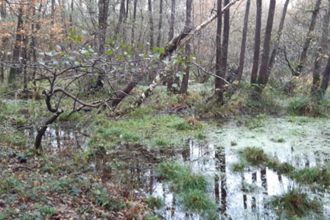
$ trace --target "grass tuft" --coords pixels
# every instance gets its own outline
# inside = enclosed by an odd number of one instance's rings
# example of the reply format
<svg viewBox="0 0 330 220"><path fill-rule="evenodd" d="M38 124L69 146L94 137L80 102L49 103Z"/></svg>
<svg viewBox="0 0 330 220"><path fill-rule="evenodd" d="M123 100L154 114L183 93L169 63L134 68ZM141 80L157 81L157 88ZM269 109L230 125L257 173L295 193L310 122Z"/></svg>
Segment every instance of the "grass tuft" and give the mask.
<svg viewBox="0 0 330 220"><path fill-rule="evenodd" d="M278 212L280 213L284 211L285 212L290 216L292 216L296 215L300 217L304 216L314 211L320 210L322 206L322 205L319 201L310 199L306 193L302 193L300 189L290 189L289 192L283 195L279 196L274 196L272 200L270 201L270 205L277 208Z"/></svg>

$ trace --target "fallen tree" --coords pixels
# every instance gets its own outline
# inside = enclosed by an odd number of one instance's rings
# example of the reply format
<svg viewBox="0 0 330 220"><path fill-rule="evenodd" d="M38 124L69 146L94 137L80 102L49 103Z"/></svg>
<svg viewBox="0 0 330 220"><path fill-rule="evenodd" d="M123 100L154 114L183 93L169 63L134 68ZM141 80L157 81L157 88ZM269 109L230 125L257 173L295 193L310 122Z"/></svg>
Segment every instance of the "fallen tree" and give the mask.
<svg viewBox="0 0 330 220"><path fill-rule="evenodd" d="M194 29L190 29L189 31L185 31L181 32L178 36L174 38L169 42L167 48L166 46L165 51L160 57L160 61L161 61L173 54L176 51L184 46L190 40L197 34L210 24L216 17L217 19L218 14L223 13L240 0L233 0L222 9L220 13L218 12L214 13L215 10L212 10L211 15L207 20ZM132 108L136 108L140 106L146 98L147 98L151 95L153 90L157 87L157 85L161 84L166 77L167 76L168 66L164 69L159 71L153 81L149 86L131 106Z"/></svg>

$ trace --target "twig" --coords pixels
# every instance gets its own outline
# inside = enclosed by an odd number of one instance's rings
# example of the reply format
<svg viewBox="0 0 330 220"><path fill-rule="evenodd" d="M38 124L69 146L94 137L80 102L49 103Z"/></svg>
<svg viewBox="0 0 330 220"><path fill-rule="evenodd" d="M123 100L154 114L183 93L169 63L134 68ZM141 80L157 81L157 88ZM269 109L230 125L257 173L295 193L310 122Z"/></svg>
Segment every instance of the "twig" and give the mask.
<svg viewBox="0 0 330 220"><path fill-rule="evenodd" d="M190 62L195 65L199 68L204 72L209 75L213 76L222 80L227 83L227 84L232 85L232 84L228 82L228 81L221 77L207 71L202 67L198 64L194 62Z"/></svg>

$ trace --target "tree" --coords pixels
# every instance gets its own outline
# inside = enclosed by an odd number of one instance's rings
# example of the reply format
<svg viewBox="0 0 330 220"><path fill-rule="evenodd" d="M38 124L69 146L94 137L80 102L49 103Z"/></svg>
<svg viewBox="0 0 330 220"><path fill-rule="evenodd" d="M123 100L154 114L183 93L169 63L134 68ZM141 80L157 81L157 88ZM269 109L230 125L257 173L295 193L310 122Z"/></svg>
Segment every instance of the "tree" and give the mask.
<svg viewBox="0 0 330 220"><path fill-rule="evenodd" d="M240 57L238 72L238 81L241 82L241 81L244 65L245 52L246 46L246 42L248 27L249 12L250 8L250 0L247 0L246 4L246 8L244 20L244 24L242 36L241 48Z"/></svg>
<svg viewBox="0 0 330 220"><path fill-rule="evenodd" d="M276 4L276 0L270 0L269 10L266 27L264 41L263 47L263 51L259 73L257 84L259 84L255 87L255 91L256 91L261 95L262 92L268 81L268 74L269 54L270 50L271 36L275 11Z"/></svg>
<svg viewBox="0 0 330 220"><path fill-rule="evenodd" d="M310 22L308 33L307 31L306 39L303 46L302 51L300 55L299 62L297 65L297 66L296 70L294 74L297 76L301 73L306 63L307 56L307 52L311 41L313 36L313 32L315 28L316 22L317 17L320 10L321 0L317 0L312 15L311 24Z"/></svg>
<svg viewBox="0 0 330 220"><path fill-rule="evenodd" d="M24 9L24 4L20 4L19 6L17 18L17 22L16 41L14 47L13 56L12 58L13 62L19 65L19 60L21 47L23 40L22 32L23 30L23 18L22 20ZM8 85L15 84L16 80L16 76L20 74L21 73L21 69L18 67L11 67L10 70L8 78Z"/></svg>
<svg viewBox="0 0 330 220"><path fill-rule="evenodd" d="M268 67L269 69L269 73L270 73L273 67L274 63L277 53L280 40L283 31L284 23L285 19L289 2L291 0L286 0L286 2L285 2L281 18L279 26L277 33L277 37L275 42L274 45L270 58Z"/></svg>
<svg viewBox="0 0 330 220"><path fill-rule="evenodd" d="M153 23L152 8L152 4L151 0L148 0L148 9L149 25L150 29L149 34L149 40L150 50L152 50L154 46L154 40L153 36L154 32Z"/></svg>
<svg viewBox="0 0 330 220"><path fill-rule="evenodd" d="M222 22L222 14L219 14L217 18L217 22L216 39L216 75L220 77L225 78L220 74L224 73L221 71L221 67L222 47L221 42ZM219 102L222 103L223 101L223 95L221 90L222 88L222 80L219 78L215 78L215 95L216 95ZM217 1L217 10L219 13L222 7L222 0L218 0L220 1Z"/></svg>
<svg viewBox="0 0 330 220"><path fill-rule="evenodd" d="M183 75L181 87L180 92L182 94L187 93L188 88L189 72L190 69L189 64L190 66L189 62L191 51L190 41L186 45L185 51L186 53L186 67L185 72ZM192 28L191 16L192 6L192 0L187 0L186 3L186 21L185 25L184 32L190 32Z"/></svg>
<svg viewBox="0 0 330 220"><path fill-rule="evenodd" d="M254 52L253 61L253 65L251 75L251 85L256 83L258 74L260 50L261 34L261 26L262 8L262 0L258 0L256 1L257 9L256 18L255 37Z"/></svg>
<svg viewBox="0 0 330 220"><path fill-rule="evenodd" d="M157 47L160 47L161 45L162 28L162 24L163 10L163 0L160 0L160 7L159 14L160 12L159 16L160 14L158 29L159 34L158 32L157 43Z"/></svg>
<svg viewBox="0 0 330 220"><path fill-rule="evenodd" d="M109 4L110 0L99 0L99 20L98 24L99 30L99 51L100 55L103 55L105 53L104 44L105 44L106 32L108 26L107 22L108 18L108 14ZM99 73L97 80L96 86L99 88L102 88L104 83L103 82L105 76L103 73Z"/></svg>
<svg viewBox="0 0 330 220"><path fill-rule="evenodd" d="M322 84L327 84L328 82L327 80L323 81L320 87L320 74L321 70L320 70L322 58L325 56L326 48L328 48L328 42L327 44L329 31L330 13L330 0L328 0L328 7L324 15L322 26L322 33L318 48L315 54L314 63L313 77L313 81L311 91L311 95L314 96L318 96L317 99L319 99L323 98L323 96L327 87L324 87L322 92L317 89L322 88ZM320 92L315 92L318 90Z"/></svg>

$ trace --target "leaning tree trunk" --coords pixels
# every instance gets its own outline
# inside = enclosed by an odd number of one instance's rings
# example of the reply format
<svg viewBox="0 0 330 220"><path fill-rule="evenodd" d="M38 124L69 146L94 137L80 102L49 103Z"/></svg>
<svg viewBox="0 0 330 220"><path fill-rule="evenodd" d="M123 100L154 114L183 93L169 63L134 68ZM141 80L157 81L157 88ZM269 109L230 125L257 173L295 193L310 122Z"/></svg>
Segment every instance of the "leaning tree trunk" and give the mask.
<svg viewBox="0 0 330 220"><path fill-rule="evenodd" d="M322 34L318 49L316 53L315 54L314 68L313 73L313 84L311 90L311 95L313 96L318 94L314 92L317 90L318 90L320 83L320 68L323 55L324 57L325 49L328 48L328 42L327 44L328 38L329 29L330 15L330 0L328 0L328 8L325 13L322 26ZM322 96L318 98L320 98L323 96L321 95Z"/></svg>
<svg viewBox="0 0 330 220"><path fill-rule="evenodd" d="M40 155L43 149L42 148L42 138L48 127L48 125L49 125L56 121L56 120L63 112L63 110L59 110L61 111L58 111L50 118L46 121L44 123L38 131L35 141L34 145L35 149L37 155Z"/></svg>
<svg viewBox="0 0 330 220"><path fill-rule="evenodd" d="M246 4L246 8L244 20L244 24L242 38L241 46L240 59L238 71L238 79L239 83L241 82L243 70L244 68L244 61L245 57L246 43L248 27L249 12L250 8L250 0L247 0Z"/></svg>
<svg viewBox="0 0 330 220"><path fill-rule="evenodd" d="M267 22L266 27L265 36L264 40L263 51L260 69L257 84L259 85L255 87L255 91L259 93L261 95L263 89L266 85L268 81L268 70L269 56L271 39L271 35L273 24L274 16L275 14L276 0L270 0L269 10Z"/></svg>
<svg viewBox="0 0 330 220"><path fill-rule="evenodd" d="M177 50L183 46L191 39L201 31L209 24L215 19L217 18L218 14L219 14L223 13L240 0L234 0L228 4L220 10L219 10L217 14L213 14L205 21L200 25L194 29L193 29L188 33L183 32L181 33L170 41L167 45L170 45L165 48L165 53L161 54L160 56L160 60L163 60L169 56ZM161 84L166 77L167 76L166 72L167 70L166 68L165 70L159 71L152 83L153 84L150 84L148 89L144 91L138 99L132 104L131 108L136 108L140 106L146 98L150 96L157 85Z"/></svg>
<svg viewBox="0 0 330 220"><path fill-rule="evenodd" d="M257 4L256 23L255 32L255 36L254 53L252 70L251 75L251 85L256 83L257 81L258 72L259 62L260 51L261 33L261 26L262 8L262 0L257 0L256 4Z"/></svg>
<svg viewBox="0 0 330 220"><path fill-rule="evenodd" d="M313 33L315 28L316 22L317 17L320 10L320 8L321 0L317 0L315 7L313 11L312 18L307 35L304 43L302 53L301 51L299 62L297 66L296 72L294 74L298 76L299 76L303 69L306 63L307 56L307 52L311 41L314 34Z"/></svg>

